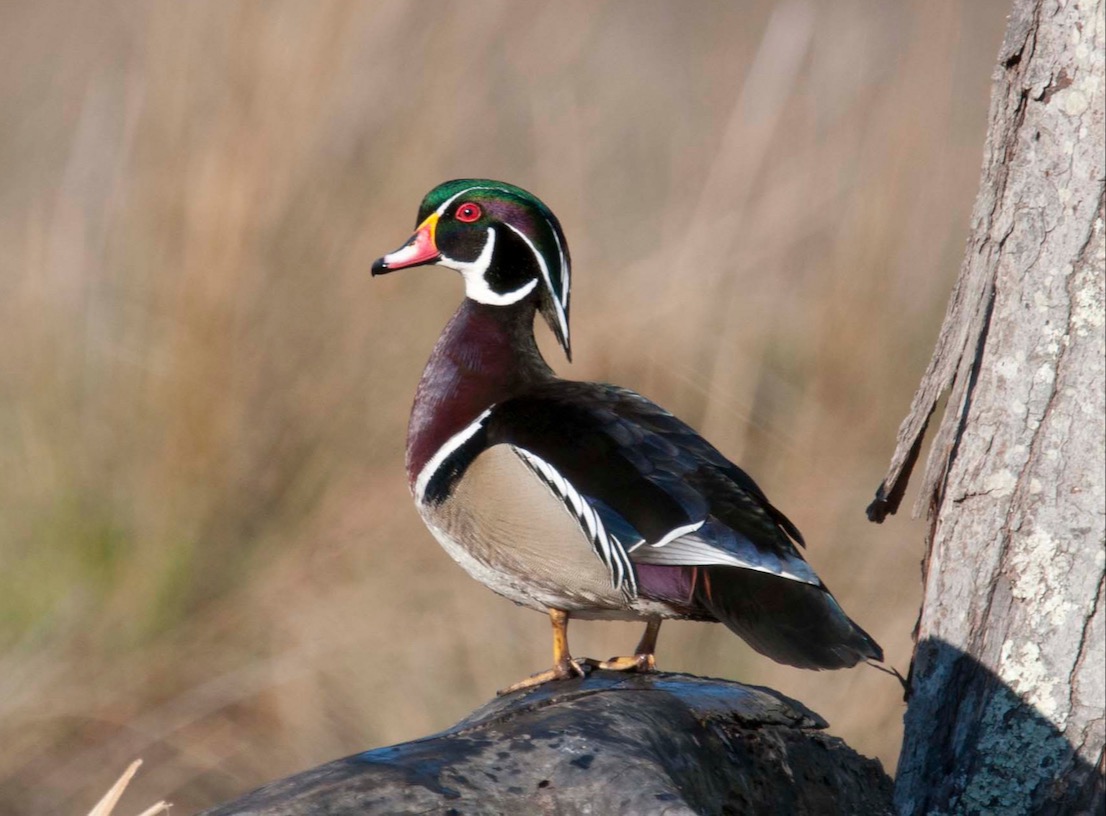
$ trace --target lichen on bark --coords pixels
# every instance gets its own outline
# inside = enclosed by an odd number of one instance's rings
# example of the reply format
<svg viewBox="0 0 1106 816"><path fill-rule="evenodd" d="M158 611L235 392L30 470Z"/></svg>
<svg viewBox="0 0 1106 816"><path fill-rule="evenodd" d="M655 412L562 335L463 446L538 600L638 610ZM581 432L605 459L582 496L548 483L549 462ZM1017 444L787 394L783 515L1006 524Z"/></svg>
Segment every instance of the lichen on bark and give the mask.
<svg viewBox="0 0 1106 816"><path fill-rule="evenodd" d="M929 517L924 599L918 627L911 700L896 795L902 813L955 812L1054 813L1064 806L1100 806L1103 801L1104 685L1103 589L1106 573L1106 391L1104 187L1106 183L1103 2L1017 0L996 69L983 172L968 248L934 355L900 433L892 466L868 514L876 521L896 511L928 421L942 393L950 397L932 447L919 500Z"/></svg>

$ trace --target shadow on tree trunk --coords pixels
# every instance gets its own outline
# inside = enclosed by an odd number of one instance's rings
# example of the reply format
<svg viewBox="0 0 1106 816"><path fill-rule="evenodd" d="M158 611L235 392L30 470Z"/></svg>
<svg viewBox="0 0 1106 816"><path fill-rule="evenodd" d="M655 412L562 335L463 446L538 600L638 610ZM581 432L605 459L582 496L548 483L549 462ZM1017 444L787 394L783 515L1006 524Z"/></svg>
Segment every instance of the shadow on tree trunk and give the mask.
<svg viewBox="0 0 1106 816"><path fill-rule="evenodd" d="M1078 749L1046 717L981 663L947 643L931 638L918 643L911 673L912 698L906 714L906 740L897 774L895 805L902 816L935 812L1025 814L1100 814L1106 812L1106 782L1101 751L1096 766L1081 757ZM936 767L958 767L937 785L930 784Z"/></svg>

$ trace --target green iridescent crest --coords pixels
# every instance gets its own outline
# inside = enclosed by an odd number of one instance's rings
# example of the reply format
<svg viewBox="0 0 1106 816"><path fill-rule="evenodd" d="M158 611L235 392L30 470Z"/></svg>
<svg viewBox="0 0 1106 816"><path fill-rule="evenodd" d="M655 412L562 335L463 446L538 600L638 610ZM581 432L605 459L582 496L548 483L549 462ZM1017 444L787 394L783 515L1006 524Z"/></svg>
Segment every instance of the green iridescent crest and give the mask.
<svg viewBox="0 0 1106 816"><path fill-rule="evenodd" d="M571 358L569 335L570 257L562 229L556 217L540 199L515 185L487 179L460 179L446 182L433 189L421 203L417 222L420 226L436 215L436 239L445 259L457 268L474 268L480 263L479 273L490 303L513 303L512 295L529 293L534 280L539 288L539 309L566 353ZM490 225L484 229L474 229L485 221ZM491 258L481 257L485 250L491 251Z"/></svg>

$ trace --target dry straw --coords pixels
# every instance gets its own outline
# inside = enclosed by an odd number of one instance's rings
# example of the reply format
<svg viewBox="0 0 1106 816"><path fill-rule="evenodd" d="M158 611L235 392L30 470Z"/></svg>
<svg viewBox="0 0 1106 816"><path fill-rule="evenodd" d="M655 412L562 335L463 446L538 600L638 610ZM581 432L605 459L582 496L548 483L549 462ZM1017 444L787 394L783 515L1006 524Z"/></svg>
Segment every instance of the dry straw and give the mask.
<svg viewBox="0 0 1106 816"><path fill-rule="evenodd" d="M89 813L89 816L111 816L117 803L122 796L131 780L142 763L142 759L135 759L104 796L93 808ZM156 814L169 812L171 805L164 801L159 801L142 812L139 816L152 816Z"/></svg>

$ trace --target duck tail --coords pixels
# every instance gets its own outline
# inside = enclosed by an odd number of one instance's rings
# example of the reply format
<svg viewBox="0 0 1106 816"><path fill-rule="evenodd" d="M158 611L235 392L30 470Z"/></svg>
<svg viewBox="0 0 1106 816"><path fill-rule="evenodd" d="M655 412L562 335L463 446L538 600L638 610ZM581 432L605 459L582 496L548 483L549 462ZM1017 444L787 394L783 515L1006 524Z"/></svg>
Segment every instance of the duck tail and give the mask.
<svg viewBox="0 0 1106 816"><path fill-rule="evenodd" d="M711 566L699 570L693 596L695 601L759 652L779 662L801 668L834 669L851 667L864 660L883 661L883 650L869 635L847 616L836 600L824 586L816 586L762 572L735 567Z"/></svg>

